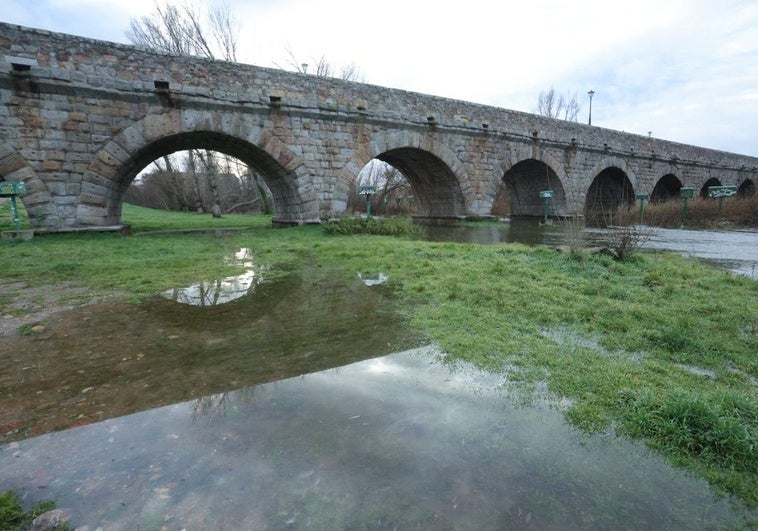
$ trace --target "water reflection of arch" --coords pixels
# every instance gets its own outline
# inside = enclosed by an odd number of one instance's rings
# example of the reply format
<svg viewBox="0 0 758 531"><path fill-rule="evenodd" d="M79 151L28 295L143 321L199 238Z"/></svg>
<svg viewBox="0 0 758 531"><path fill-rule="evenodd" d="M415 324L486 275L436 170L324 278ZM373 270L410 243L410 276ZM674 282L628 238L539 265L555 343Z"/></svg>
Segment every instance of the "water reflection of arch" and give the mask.
<svg viewBox="0 0 758 531"><path fill-rule="evenodd" d="M338 174L332 202L332 217L341 214L346 208L351 187L361 169L373 159L380 160L398 169L408 181L413 190L418 208L418 215L422 217L462 217L467 213L467 205L476 205L476 195L465 168L453 151L443 144L427 135L414 132L393 133L387 132L373 137L371 141L360 145L355 151L351 160Z"/></svg>
<svg viewBox="0 0 758 531"><path fill-rule="evenodd" d="M216 151L235 157L259 172L272 193L276 217L284 221L300 221L318 217L317 198L304 179L307 175L301 162L283 142L245 116L235 116L229 120L220 120L210 114L196 112L183 114L179 111L172 111L164 114L148 116L111 138L95 156L83 176L77 211L78 225L90 225L98 223L113 225L120 223L123 194L140 171L154 160L177 151L196 149Z"/></svg>
<svg viewBox="0 0 758 531"><path fill-rule="evenodd" d="M615 157L609 157L602 160L589 174L595 175L585 193L585 218L587 223L592 225L612 223L613 214L621 207L629 206L634 203L636 183L637 179L628 163L623 159Z"/></svg>
<svg viewBox="0 0 758 531"><path fill-rule="evenodd" d="M670 173L660 178L654 187L650 197L650 203L659 203L674 199L679 197L679 193L683 185L681 181L674 174Z"/></svg>

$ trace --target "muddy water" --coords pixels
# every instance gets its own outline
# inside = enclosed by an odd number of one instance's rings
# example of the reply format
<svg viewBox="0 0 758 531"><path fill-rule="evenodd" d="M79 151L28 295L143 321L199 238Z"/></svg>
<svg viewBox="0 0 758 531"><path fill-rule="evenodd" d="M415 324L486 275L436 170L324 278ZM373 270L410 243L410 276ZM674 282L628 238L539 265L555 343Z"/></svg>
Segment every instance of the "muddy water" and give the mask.
<svg viewBox="0 0 758 531"><path fill-rule="evenodd" d="M700 259L713 266L758 280L758 230L723 231L666 229L651 227L640 227L643 250L661 250L675 252ZM472 225L456 227L425 227L424 238L434 241L453 241L484 244L515 242L531 245L561 246L570 244L579 235L588 245L606 245L609 239L610 230L577 227L557 222L542 227L537 219L513 219L509 223Z"/></svg>
<svg viewBox="0 0 758 531"><path fill-rule="evenodd" d="M25 494L28 501L50 496L72 511L77 525L107 529L692 529L735 526L751 516L714 497L705 482L673 468L642 446L609 436L584 436L569 427L555 409L518 408L500 391L500 380L462 365L452 368L442 363L433 348L426 348L374 359L310 375L214 395L16 443L0 449L0 463L4 486Z"/></svg>
<svg viewBox="0 0 758 531"><path fill-rule="evenodd" d="M410 347L415 342L386 284L368 286L362 279L346 280L344 275L307 268L274 281L248 284L245 296L230 298L214 289L227 283L215 283L200 290L202 305L184 304L159 296L139 305L122 302L93 305L59 314L39 336L11 336L0 338L0 443L256 384L333 367ZM185 302L194 300L185 294L198 292L197 287L185 291L175 290L168 295ZM211 300L226 302L209 306Z"/></svg>

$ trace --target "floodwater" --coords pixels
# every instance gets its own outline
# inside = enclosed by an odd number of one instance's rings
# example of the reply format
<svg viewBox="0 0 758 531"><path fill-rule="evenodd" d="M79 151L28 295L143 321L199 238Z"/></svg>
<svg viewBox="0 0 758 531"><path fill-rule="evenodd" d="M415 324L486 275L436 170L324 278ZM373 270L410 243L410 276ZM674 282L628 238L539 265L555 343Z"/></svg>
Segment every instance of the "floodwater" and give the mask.
<svg viewBox="0 0 758 531"><path fill-rule="evenodd" d="M433 347L418 348L422 339L410 328L384 271L357 271L353 277L304 264L282 276L259 269L247 248L230 257L249 268L242 275L170 290L138 305L116 302L88 306L57 315L39 335L0 337L0 491L11 489L21 494L26 504L47 498L72 511L75 525L95 529L335 529L654 528L679 529L733 527L758 518L737 501L715 497L706 482L674 468L643 446L612 435L585 436L567 425L557 407L516 405L506 381L463 365L447 366ZM532 243L561 244L543 241L549 232L534 223ZM486 225L491 240L510 241L499 226Z"/></svg>
<svg viewBox="0 0 758 531"><path fill-rule="evenodd" d="M652 251L670 251L697 258L713 266L758 280L758 229L731 231L667 229L654 227L640 226L641 249ZM424 238L434 241L452 241L484 244L511 243L516 242L531 245L561 246L579 236L589 245L606 245L612 230L577 227L570 223L554 222L544 226L536 219L513 219L509 222L498 224L472 224L455 227L424 227Z"/></svg>
<svg viewBox="0 0 758 531"><path fill-rule="evenodd" d="M439 353L428 347L363 361L305 376L211 395L12 444L0 449L3 488L11 488L34 500L50 496L72 511L77 525L107 529L694 529L735 527L751 516L725 499L715 499L706 482L674 468L642 445L607 435L586 436L569 427L555 408L515 407L498 378L461 364L453 368L441 362Z"/></svg>
<svg viewBox="0 0 758 531"><path fill-rule="evenodd" d="M249 282L210 282L163 294L138 305L119 302L92 305L62 313L38 336L8 336L0 339L0 405L0 443L244 387L342 365L414 346L418 343L403 316L398 313L391 289L383 285L368 286L362 278L346 281L343 275L305 266L300 270L268 282L250 282L244 294L238 289ZM240 277L250 278L249 270Z"/></svg>

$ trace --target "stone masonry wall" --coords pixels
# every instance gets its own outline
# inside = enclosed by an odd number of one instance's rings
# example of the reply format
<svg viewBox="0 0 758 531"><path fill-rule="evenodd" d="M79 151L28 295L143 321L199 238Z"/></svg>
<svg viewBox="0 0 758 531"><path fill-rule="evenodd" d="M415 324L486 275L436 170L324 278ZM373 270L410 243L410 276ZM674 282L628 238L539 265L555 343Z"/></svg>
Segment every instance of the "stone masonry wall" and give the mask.
<svg viewBox="0 0 758 531"><path fill-rule="evenodd" d="M30 192L23 200L38 226L63 227L118 223L121 194L148 157L199 139L191 134L203 133L202 145L232 153L266 171L283 221L315 221L341 213L345 205L350 182L365 163L377 156L406 166L429 216L488 214L504 174L518 162L532 158L547 164L560 179L568 203L581 208L583 197L595 176L609 165L623 169L636 191L650 193L661 176L672 173L687 186L699 187L711 176L728 185L758 176L757 158L697 147L503 109L387 88L245 65L185 57L175 57L127 46L0 23L0 179L24 179Z"/></svg>

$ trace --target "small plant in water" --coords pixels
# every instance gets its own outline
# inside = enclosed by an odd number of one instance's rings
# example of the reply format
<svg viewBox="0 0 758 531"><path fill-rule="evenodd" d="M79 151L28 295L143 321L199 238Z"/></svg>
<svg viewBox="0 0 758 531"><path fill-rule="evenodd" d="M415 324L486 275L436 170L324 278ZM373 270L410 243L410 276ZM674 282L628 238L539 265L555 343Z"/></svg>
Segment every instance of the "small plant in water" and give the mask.
<svg viewBox="0 0 758 531"><path fill-rule="evenodd" d="M31 529L33 520L42 514L55 508L55 503L49 500L42 501L32 506L29 511L25 512L21 501L18 495L11 491L0 493L0 529L10 531L19 531ZM58 526L53 529L61 531L69 530L70 526Z"/></svg>
<svg viewBox="0 0 758 531"><path fill-rule="evenodd" d="M622 226L620 227L612 227L608 240L608 246L613 253L615 259L622 262L629 259L634 253L638 251L649 238L649 233L637 226Z"/></svg>
<svg viewBox="0 0 758 531"><path fill-rule="evenodd" d="M419 230L413 223L411 219L406 217L373 218L355 217L344 217L335 222L324 224L323 229L326 234L339 234L343 235L358 234L369 234L394 236L413 235Z"/></svg>

